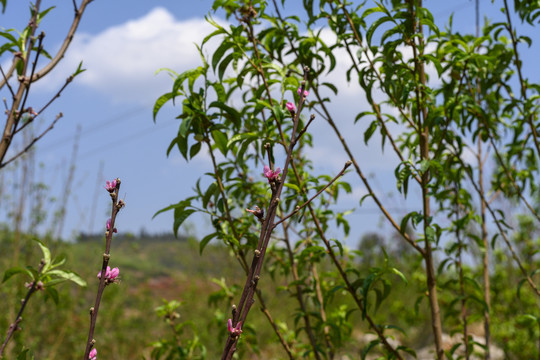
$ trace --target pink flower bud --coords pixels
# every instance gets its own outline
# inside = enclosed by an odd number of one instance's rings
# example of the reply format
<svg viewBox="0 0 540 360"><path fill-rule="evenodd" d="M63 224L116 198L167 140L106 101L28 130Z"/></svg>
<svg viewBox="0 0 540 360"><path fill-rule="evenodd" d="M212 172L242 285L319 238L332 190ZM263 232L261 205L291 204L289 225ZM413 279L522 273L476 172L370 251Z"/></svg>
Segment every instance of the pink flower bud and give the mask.
<svg viewBox="0 0 540 360"><path fill-rule="evenodd" d="M288 111L292 114L294 114L296 110L296 106L292 103L291 102L287 102L286 107Z"/></svg>
<svg viewBox="0 0 540 360"><path fill-rule="evenodd" d="M275 171L271 170L268 166L265 165L263 169L263 174L268 180L268 182L278 180L281 169L278 167Z"/></svg>
<svg viewBox="0 0 540 360"><path fill-rule="evenodd" d="M241 328L241 321L238 322L235 328L234 326L233 328L232 319L229 319L227 323L227 329L229 333L233 336L238 336L243 332Z"/></svg>
<svg viewBox="0 0 540 360"><path fill-rule="evenodd" d="M98 349L94 348L90 351L89 356L89 360L97 360L97 350Z"/></svg>
<svg viewBox="0 0 540 360"><path fill-rule="evenodd" d="M264 216L264 210L260 208L257 206L256 205L254 209L251 209L247 208L246 211L255 215L258 219L263 220Z"/></svg>
<svg viewBox="0 0 540 360"><path fill-rule="evenodd" d="M107 266L105 274L105 279L107 279L109 277L111 269L110 270L110 266ZM97 278L100 279L101 279L101 271L97 274Z"/></svg>
<svg viewBox="0 0 540 360"><path fill-rule="evenodd" d="M265 177L269 179L271 178L273 173L267 165L265 165L263 169L263 173Z"/></svg>
<svg viewBox="0 0 540 360"><path fill-rule="evenodd" d="M119 274L119 268L115 267L117 268L114 268L110 271L109 276L109 280L113 280L117 278Z"/></svg>
<svg viewBox="0 0 540 360"><path fill-rule="evenodd" d="M106 184L105 189L109 192L111 193L115 191L117 183L116 179L115 178L112 182L110 181L106 181Z"/></svg>
<svg viewBox="0 0 540 360"><path fill-rule="evenodd" d="M236 328L235 326L235 331L237 335L239 335L243 332L241 328L242 323L240 320L237 324Z"/></svg>
<svg viewBox="0 0 540 360"><path fill-rule="evenodd" d="M307 97L309 95L309 91L308 90L304 90L304 97ZM297 91L298 95L301 95L301 87L299 87Z"/></svg>
<svg viewBox="0 0 540 360"><path fill-rule="evenodd" d="M107 221L106 226L107 231L110 231L111 225L111 219L110 217ZM116 233L117 233L117 229L115 228L113 228L113 232Z"/></svg>
<svg viewBox="0 0 540 360"><path fill-rule="evenodd" d="M110 266L107 266L105 274L105 284L107 285L111 283L115 283L118 282L117 278L119 274L119 268L115 268L111 269ZM97 274L97 278L101 280L101 271Z"/></svg>

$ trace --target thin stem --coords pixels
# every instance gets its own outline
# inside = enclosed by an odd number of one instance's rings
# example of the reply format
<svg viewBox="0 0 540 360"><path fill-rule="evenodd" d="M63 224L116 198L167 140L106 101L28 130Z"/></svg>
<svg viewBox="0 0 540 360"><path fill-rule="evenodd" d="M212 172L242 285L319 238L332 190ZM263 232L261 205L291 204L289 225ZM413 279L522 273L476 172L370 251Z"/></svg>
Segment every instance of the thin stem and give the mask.
<svg viewBox="0 0 540 360"><path fill-rule="evenodd" d="M115 227L114 227L117 214L124 205L123 201L118 199L118 196L121 182L120 179L116 179L116 186L113 192L110 193L111 199L111 215L108 229L105 234L106 238L105 252L103 256L102 266L100 275L100 279L94 306L90 310L90 326L83 360L88 360L89 354L95 343L94 334L98 313L100 306L102 297L105 287L108 283L105 275L110 258L110 248Z"/></svg>
<svg viewBox="0 0 540 360"><path fill-rule="evenodd" d="M431 218L430 205L429 186L431 174L428 167L421 175L421 182L423 214L424 257L426 269L426 280L431 313L431 318L433 334L437 359L441 360L445 358L442 340L442 324L440 314L440 309L438 299L436 278L431 240L428 235L430 230L430 224ZM417 23L417 18L416 7L421 8L422 4L421 0L416 5L414 0L408 0L409 10L412 23L411 36L406 42L413 48L414 72L417 78L415 87L418 122L418 131L420 150L420 157L422 161L427 162L430 160L429 124L427 122L427 106L424 96L424 91L426 83L426 78L424 64L420 59L421 53L418 49L414 35L423 33L422 25ZM421 35L417 41L422 42Z"/></svg>
<svg viewBox="0 0 540 360"><path fill-rule="evenodd" d="M527 101L527 90L524 78L523 78L521 66L522 63L520 59L519 54L517 47L517 40L515 36L514 29L512 23L507 0L503 0L504 4L507 22L506 26L509 33L511 37L514 54L514 63L516 67L520 84L521 92L521 96L523 100ZM537 151L537 155L540 156L540 144L538 138L538 134L535 125L533 121L533 114L527 115L528 114L523 114L526 118L531 130L533 137L534 144Z"/></svg>
<svg viewBox="0 0 540 360"><path fill-rule="evenodd" d="M482 269L483 275L483 296L485 304L485 309L483 313L484 319L485 343L485 360L491 360L490 350L491 341L490 334L490 313L491 309L490 292L489 260L489 245L487 228L486 223L486 204L483 197L480 197L481 234L483 247ZM478 175L478 184L480 193L484 194L483 171L484 163L482 159L482 145L481 136L478 139L477 151Z"/></svg>
<svg viewBox="0 0 540 360"><path fill-rule="evenodd" d="M399 353L388 341L382 331L367 312L364 312L364 307L361 299L359 299L356 293L356 289L352 285L346 273L340 263L331 244L325 235L321 225L311 204L308 204L308 208L318 233L325 245L328 253L344 282L345 282L347 291L352 295L353 299L362 313L365 313L365 317L370 327L377 335L385 348L398 359L403 360L403 359Z"/></svg>
<svg viewBox="0 0 540 360"><path fill-rule="evenodd" d="M227 196L226 195L222 180L219 174L217 163L212 147L208 140L207 143L213 166L216 179L220 193L223 199L225 214L225 219L231 226L233 234L238 241L240 241L241 236L237 234L233 219L228 206ZM260 289L256 289L255 293L260 304L261 310L267 318L274 331L280 340L282 346L288 355L290 359L293 359L290 348L274 321L265 303ZM233 243L229 243L237 259L245 273L249 276L249 270L245 254L240 247L236 248Z"/></svg>
<svg viewBox="0 0 540 360"><path fill-rule="evenodd" d="M53 59L43 68L35 73L35 67L37 64L37 58L33 65L33 69L30 75L26 76L29 60L35 41L34 35L37 28L37 16L39 12L41 0L37 0L32 10L32 17L30 21L31 29L26 47L27 51L25 58L21 60L15 59L10 69L0 80L0 88L7 84L14 71L18 61L24 61L22 75L19 79L19 86L17 91L14 95L12 89L13 101L11 108L8 112L8 117L5 124L1 141L0 142L0 163L2 163L11 144L23 111L17 111L18 107L24 107L30 84L38 80L49 73L59 62L64 56L73 38L86 7L92 0L83 0L78 9L74 2L75 12L75 16L63 43ZM44 108L39 113L47 107L55 99L61 95L59 91ZM41 46L37 49L38 55L41 50ZM21 106L21 100L23 105Z"/></svg>
<svg viewBox="0 0 540 360"><path fill-rule="evenodd" d="M7 87L11 89L9 82L8 82L16 68L17 65L20 60L19 57L15 56L13 60L12 64L5 75L0 80L0 90L5 85L9 86ZM10 91L11 92L13 98L16 96L12 89Z"/></svg>
<svg viewBox="0 0 540 360"><path fill-rule="evenodd" d="M310 321L309 315L303 296L303 289L301 284L299 280L297 265L292 251L287 229L288 227L286 223L283 223L284 240L291 267L291 270L295 284L296 290L296 297L302 312L302 316L304 320L306 332L308 336L314 355L316 359L320 359L320 356L317 350L317 346Z"/></svg>
<svg viewBox="0 0 540 360"><path fill-rule="evenodd" d="M392 147L394 151L402 162L406 161L402 153L399 149L392 135L388 129L380 111L380 107L373 99L373 97L367 97L368 102L369 101L372 108L375 112L376 118L379 124L388 138ZM357 64L356 60L351 51L349 44L345 41L345 47L348 54L359 77L361 76L361 72ZM415 180L420 184L421 180L416 173L414 176ZM372 69L376 72L369 58L366 53Z"/></svg>
<svg viewBox="0 0 540 360"><path fill-rule="evenodd" d="M38 43L36 52L34 60L32 64L29 80L26 83L26 87L23 99L20 106L19 112L22 114L29 95L32 82L33 76L35 73L38 60L43 49L43 45L42 45L45 34L44 32L41 32L38 37Z"/></svg>
<svg viewBox="0 0 540 360"><path fill-rule="evenodd" d="M294 211L287 215L281 218L279 221L274 224L274 228L296 214L305 207L309 204L343 175L347 169L352 163L351 161L347 161L341 171L329 182L314 195L308 200L301 205L296 207Z"/></svg>
<svg viewBox="0 0 540 360"><path fill-rule="evenodd" d="M314 263L311 263L310 269L312 274L315 285L315 290L318 302L319 302L319 310L322 322L326 324L327 317L324 305L324 299L321 288L320 283L320 279L318 273L317 268ZM331 360L334 358L334 351L330 336L330 327L325 324L323 329L325 340L326 345L328 349L328 355ZM310 253L310 259L314 256Z"/></svg>
<svg viewBox="0 0 540 360"><path fill-rule="evenodd" d="M503 238L504 241L511 253L512 257L518 266L523 276L526 280L530 286L533 291L540 297L540 291L537 287L534 282L525 269L519 257L515 251L502 226L494 211L491 207L488 201L486 201L484 194L480 190L478 186L475 182L471 174L468 170L467 173L475 190L482 200L494 221L499 231L499 233ZM463 161L463 160L456 156L459 160L462 166L466 169L466 166Z"/></svg>
<svg viewBox="0 0 540 360"><path fill-rule="evenodd" d="M230 211L227 198L223 184L220 176L219 175L219 171L213 150L209 140L208 133L206 142L209 149L209 154L210 154L214 170L214 174L222 197L224 206L225 214L227 220L231 226L231 229L235 238L240 242L240 238L236 231L232 217ZM247 272L248 270L248 266L243 252L240 247L236 250L232 243L230 244L234 251L238 260L240 263L244 271Z"/></svg>
<svg viewBox="0 0 540 360"><path fill-rule="evenodd" d="M83 0L78 9L76 9L74 18L71 25L70 29L68 31L60 48L53 59L43 68L33 75L32 79L33 83L49 73L60 61L64 56L74 36L80 22L83 14L88 4L89 4L94 0Z"/></svg>
<svg viewBox="0 0 540 360"><path fill-rule="evenodd" d="M369 49L364 45L360 36L348 11L342 1L343 0L338 0L338 4L339 3L348 22L358 46L360 46L369 64L370 68L375 74L378 80L381 84L385 82L383 81L381 74L377 70L372 60L369 55ZM410 119L406 112L392 93L387 93L391 100L393 104L398 110L403 118L413 129L418 130L412 119Z"/></svg>
<svg viewBox="0 0 540 360"><path fill-rule="evenodd" d="M8 165L12 162L14 161L32 148L34 144L38 141L47 133L51 130L52 130L55 124L63 117L63 113L59 113L54 120L47 129L46 129L38 136L33 139L32 140L28 145L19 152L13 156L11 158L0 164L0 169Z"/></svg>
<svg viewBox="0 0 540 360"><path fill-rule="evenodd" d="M456 219L455 220L455 232L457 243L458 243L457 250L458 251L457 256L456 266L458 271L459 285L459 292L461 299L461 317L463 325L463 338L465 349L465 359L469 360L469 345L468 334L467 311L467 301L464 284L464 276L462 258L462 251L464 246L463 241L461 234L459 222L460 218L459 195L459 189L458 184L456 184L455 195L455 210L454 210Z"/></svg>
<svg viewBox="0 0 540 360"><path fill-rule="evenodd" d="M11 86L8 81L8 77L7 77L5 72L4 71L2 66L0 64L0 72L1 72L4 83L8 86L8 89L12 96L13 99L15 96L15 94ZM10 71L13 71L14 67L13 65L11 69L10 67ZM9 74L9 71L8 72Z"/></svg>
<svg viewBox="0 0 540 360"><path fill-rule="evenodd" d="M27 89L27 83L23 76L19 80L19 86L10 109L8 112L8 117L5 124L3 134L0 143L0 163L2 163L9 147L11 144L13 136L22 115L21 111L18 111L19 107ZM37 28L37 16L40 8L41 0L37 0L32 10L32 16L30 21L31 27L27 42L27 50L26 55L23 59L23 65L22 74L26 74L30 57L35 40L34 35Z"/></svg>
<svg viewBox="0 0 540 360"><path fill-rule="evenodd" d="M492 134L489 134L489 139L492 146L495 152L495 154L500 165L503 169L510 182L516 191L519 197L534 217L540 222L540 215L536 211L526 199L523 194L522 190L517 183L503 159L494 141Z"/></svg>
<svg viewBox="0 0 540 360"><path fill-rule="evenodd" d="M4 342L0 348L0 359L2 359L4 351L7 345L14 333L18 328L19 323L23 320L22 315L29 300L33 293L37 291L37 283L43 269L46 264L44 259L42 259L39 266L38 271L38 275L36 279L32 283L32 284L25 297L21 302L21 306L14 321L9 327L6 338Z"/></svg>

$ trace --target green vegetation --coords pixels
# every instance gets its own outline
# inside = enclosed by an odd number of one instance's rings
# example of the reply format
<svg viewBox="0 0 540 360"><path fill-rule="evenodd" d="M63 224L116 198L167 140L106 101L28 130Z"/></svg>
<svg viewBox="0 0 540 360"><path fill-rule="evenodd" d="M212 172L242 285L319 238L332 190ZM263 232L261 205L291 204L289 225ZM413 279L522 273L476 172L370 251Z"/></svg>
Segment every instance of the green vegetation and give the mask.
<svg viewBox="0 0 540 360"><path fill-rule="evenodd" d="M540 257L540 185L540 85L529 80L519 51L522 44L532 45L532 39L517 33L513 17L534 28L540 15L540 2L499 0L505 21L478 25L476 35L454 31L451 18L438 22L421 0L365 2L358 6L339 0L303 1L302 16L286 14L286 0L215 0L212 9L227 18L225 22L206 18L215 29L199 45L201 65L181 73L165 68L173 80L170 91L158 98L154 107L154 122L165 103L177 106L178 132L174 134L166 153L177 152L187 161L207 153L207 172L201 173L189 197L176 200L156 213L173 212L173 234L177 236L186 220L197 212L207 217L208 225L202 239L166 236L116 236L115 217L125 205L120 196L120 178L105 182L112 205L104 236L81 236L76 243L60 242L21 230L25 215L36 227L43 219L43 193L32 193L35 207L25 211L25 186L20 187L20 204L14 203L8 218L14 221L0 233L0 267L4 274L0 292L6 308L0 327L8 329L6 358L77 359L85 343L84 360L100 358L170 360L201 359L410 359L540 359ZM3 161L13 137L38 114L24 105L34 76L26 77L32 53L39 57L43 37L32 36L48 10L40 12L38 1L26 30L15 38L8 30L0 33L7 41L1 49L19 49L10 72L18 71L19 90L14 95L0 147L0 167L25 161L25 152ZM392 209L392 201L377 191L373 179L365 175L364 153L355 146L363 138L365 145L392 153L385 170L393 169L392 189L407 208L403 213ZM356 250L344 246L358 218L357 207L343 208L344 199L374 206L392 233L363 235ZM316 117L346 160L322 174L312 126ZM68 187L53 230L62 228L71 183ZM341 83L355 88L356 95L346 98ZM353 198L355 189L363 190L362 198ZM339 111L348 102L359 106Z"/></svg>
<svg viewBox="0 0 540 360"><path fill-rule="evenodd" d="M175 342L174 334L165 319L163 300L181 302L180 308L173 309L181 315L175 322L184 326L179 343L184 346L195 339L206 348L206 359L219 358L226 333L226 310L238 294L243 277L231 252L222 245L208 245L202 257L199 253L199 244L195 239L165 235L119 235L114 241L115 266L121 268L121 282L107 290L98 322L97 335L100 339L100 356L109 359L148 359L158 342ZM43 292L38 292L26 310L20 331L16 332L6 359L15 358L22 348L29 348L35 359L52 360L71 359L80 352L88 324L88 304L92 303L97 282L96 273L103 244L102 236L81 236L80 241L73 243L48 241L52 253L66 255L67 265L77 271L88 284L88 288L80 288L66 283L58 286L61 301L57 305ZM373 234L363 237L358 249L367 261L348 260L359 273L368 274L385 266L381 244L386 244L388 259L399 259L392 265L401 270L409 282L396 281L387 300L377 309L375 296L368 301L377 321L391 321L395 326L407 330L407 335L395 330L395 337L406 342L417 351L430 345L430 329L422 265L413 254L391 245L396 241ZM533 358L538 355L535 343L540 335L537 324L522 310L535 305L535 298L523 288L518 299L514 285L520 278L513 275L516 270L503 252L497 252L497 265L492 277L494 299L493 316L493 342L512 359ZM272 262L279 256L274 254L266 271L274 276L263 284L262 289L268 308L290 341L306 336L301 330L298 336L293 331L298 318L289 315L298 311L294 295L294 288L288 285L285 277L272 272ZM345 291L336 290L327 309L334 317L331 322L344 328L340 353L358 356L366 342L366 326ZM240 342L241 358L252 358L246 353L255 353L263 359L281 359L284 355L273 332L264 317L255 312L249 318L249 325L244 329L245 341ZM442 289L441 302L446 310L444 316L450 331L459 329L459 310L455 301L456 285L452 273L441 274ZM16 300L24 296L26 279L20 275L0 285L0 297L8 310L17 308ZM39 262L41 253L35 242L27 239L22 252L30 264ZM325 288L340 283L331 272L331 264L323 260L321 278ZM3 252L12 250L12 232L2 230L0 245ZM471 317L472 332L478 336L483 334L482 316ZM482 266L471 264L465 268L468 275L476 276ZM7 328L14 314L10 312L0 319L0 326ZM13 260L5 257L0 261L1 268L8 268ZM470 307L482 308L480 303ZM540 245L537 237L534 246Z"/></svg>

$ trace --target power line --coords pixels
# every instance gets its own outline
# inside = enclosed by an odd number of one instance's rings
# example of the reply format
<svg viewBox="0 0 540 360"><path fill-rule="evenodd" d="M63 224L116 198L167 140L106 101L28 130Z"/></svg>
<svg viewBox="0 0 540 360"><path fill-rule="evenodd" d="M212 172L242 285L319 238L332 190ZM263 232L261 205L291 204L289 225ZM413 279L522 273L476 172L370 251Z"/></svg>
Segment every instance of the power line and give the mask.
<svg viewBox="0 0 540 360"><path fill-rule="evenodd" d="M158 125L147 128L135 133L122 138L116 139L113 141L106 144L100 145L100 146L88 151L80 156L80 158L84 158L84 157L105 151L108 151L112 148L119 147L117 146L124 145L131 140L145 136L160 129L164 128L173 124L178 125L174 123L163 123L162 125Z"/></svg>
<svg viewBox="0 0 540 360"><path fill-rule="evenodd" d="M118 115L111 118L108 118L95 124L91 127L81 132L81 138L83 138L89 134L97 130L101 130L106 125L122 123L128 119L132 118L132 115L143 114L142 110L146 109L146 107L140 106L139 107L133 108L123 113ZM51 150L65 145L73 139L73 136L71 135L56 140L55 143L40 147L39 153L47 152Z"/></svg>

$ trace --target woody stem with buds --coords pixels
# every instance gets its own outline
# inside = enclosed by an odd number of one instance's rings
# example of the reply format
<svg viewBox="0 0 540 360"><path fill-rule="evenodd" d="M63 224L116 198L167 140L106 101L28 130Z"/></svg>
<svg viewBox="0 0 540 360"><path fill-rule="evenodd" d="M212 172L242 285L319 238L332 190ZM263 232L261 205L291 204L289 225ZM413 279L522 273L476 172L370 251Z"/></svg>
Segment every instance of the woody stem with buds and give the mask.
<svg viewBox="0 0 540 360"><path fill-rule="evenodd" d="M125 205L123 200L119 200L118 197L121 180L117 179L111 183L107 182L107 187L105 188L109 191L112 203L111 214L110 221L107 222L105 253L103 254L103 258L101 270L99 278L100 280L98 287L96 298L94 306L90 310L90 325L88 337L86 345L85 354L83 360L88 360L91 351L96 342L94 338L94 333L99 309L105 286L108 284L108 278L106 277L108 264L110 259L110 250L113 234L116 230L114 226L116 217L118 213Z"/></svg>
<svg viewBox="0 0 540 360"><path fill-rule="evenodd" d="M286 158L281 179L279 176L279 169L273 170L265 168L265 173L271 188L272 193L269 205L266 212L267 216L263 219L264 211L255 210L250 212L257 216L262 223L259 239L246 280L240 300L237 306L233 307L231 324L229 327L229 335L222 356L221 360L230 360L234 354L241 330L241 325L245 323L246 318L254 302L254 295L256 291L266 251L273 231L276 225L275 220L277 210L280 202L280 198L287 175L287 171L292 163L292 158L293 150L296 144L303 132L298 133L300 115L307 92L305 92L305 86L309 69L307 66L304 70L304 77L300 90L300 100L297 108L289 103L287 107L293 118L293 125L289 143L286 149ZM316 359L321 359L318 353L314 348L314 354ZM343 170L336 178L342 175L348 165Z"/></svg>
<svg viewBox="0 0 540 360"><path fill-rule="evenodd" d="M24 299L21 300L21 306L17 315L14 322L10 324L5 341L0 348L0 359L2 359L4 351L7 345L14 333L18 328L19 323L22 321L22 315L29 300L33 293L38 290L37 286L38 280L41 274L43 269L46 264L44 259L42 259L39 266L38 270L38 274L36 278L32 283Z"/></svg>

